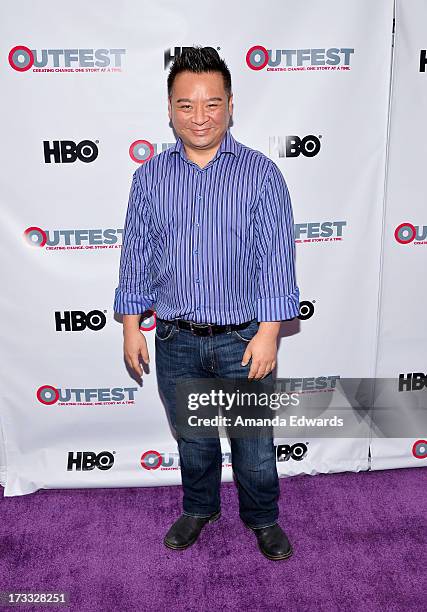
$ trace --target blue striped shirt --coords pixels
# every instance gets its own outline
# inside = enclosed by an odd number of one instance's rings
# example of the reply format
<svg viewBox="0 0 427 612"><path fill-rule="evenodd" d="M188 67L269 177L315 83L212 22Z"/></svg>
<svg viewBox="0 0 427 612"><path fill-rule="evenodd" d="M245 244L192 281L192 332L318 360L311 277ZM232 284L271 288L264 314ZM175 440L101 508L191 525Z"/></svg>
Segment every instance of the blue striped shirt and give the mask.
<svg viewBox="0 0 427 612"><path fill-rule="evenodd" d="M200 323L239 323L255 318L259 321L279 321L296 317L299 313L299 290L296 283L295 266L295 239L292 206L286 182L277 165L263 153L237 142L228 128L214 157L203 169L188 159L181 138L173 146L155 155L133 173L125 222L119 274L119 284L115 291L114 311L123 314L141 314L152 308L158 317L166 319L180 318Z"/></svg>

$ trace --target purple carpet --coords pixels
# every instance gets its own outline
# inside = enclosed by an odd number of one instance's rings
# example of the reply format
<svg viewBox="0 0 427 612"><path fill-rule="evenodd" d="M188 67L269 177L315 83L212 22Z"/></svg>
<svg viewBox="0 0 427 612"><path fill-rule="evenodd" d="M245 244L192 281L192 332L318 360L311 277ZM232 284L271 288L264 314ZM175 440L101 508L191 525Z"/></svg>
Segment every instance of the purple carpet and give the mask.
<svg viewBox="0 0 427 612"><path fill-rule="evenodd" d="M427 469L418 468L381 471L281 478L281 524L293 544L294 554L289 560L269 561L257 549L255 536L239 520L235 483L222 483L222 518L205 528L196 544L184 551L172 551L164 547L162 538L169 525L179 516L181 507L181 487L111 489L43 490L27 496L0 499L0 591L69 591L70 609L79 612L171 611L175 612L258 611L391 611L426 610ZM25 605L7 610L62 610L66 607Z"/></svg>

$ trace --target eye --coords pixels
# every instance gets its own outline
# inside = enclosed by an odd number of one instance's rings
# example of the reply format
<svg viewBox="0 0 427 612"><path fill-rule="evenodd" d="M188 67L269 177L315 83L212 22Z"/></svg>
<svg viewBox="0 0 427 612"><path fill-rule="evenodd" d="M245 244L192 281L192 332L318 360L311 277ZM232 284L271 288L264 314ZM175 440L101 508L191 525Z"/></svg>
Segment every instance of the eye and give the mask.
<svg viewBox="0 0 427 612"><path fill-rule="evenodd" d="M190 105L181 105L180 108L190 108Z"/></svg>

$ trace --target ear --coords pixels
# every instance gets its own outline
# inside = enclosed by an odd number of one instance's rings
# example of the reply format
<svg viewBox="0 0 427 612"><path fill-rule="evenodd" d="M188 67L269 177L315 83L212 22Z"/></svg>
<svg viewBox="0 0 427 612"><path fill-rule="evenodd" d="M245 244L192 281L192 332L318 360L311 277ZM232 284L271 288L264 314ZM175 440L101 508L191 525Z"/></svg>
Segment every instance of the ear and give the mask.
<svg viewBox="0 0 427 612"><path fill-rule="evenodd" d="M171 114L172 110L171 105L171 100L168 96L168 114L170 121L171 119Z"/></svg>
<svg viewBox="0 0 427 612"><path fill-rule="evenodd" d="M233 94L231 94L231 95L228 102L228 108L230 116L232 115L233 109Z"/></svg>

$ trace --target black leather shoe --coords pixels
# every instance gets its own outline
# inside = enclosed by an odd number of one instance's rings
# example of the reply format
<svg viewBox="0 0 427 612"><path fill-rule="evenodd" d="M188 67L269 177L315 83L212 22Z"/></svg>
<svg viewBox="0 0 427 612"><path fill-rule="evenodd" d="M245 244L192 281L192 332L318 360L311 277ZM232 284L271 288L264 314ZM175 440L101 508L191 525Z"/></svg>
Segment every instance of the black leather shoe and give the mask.
<svg viewBox="0 0 427 612"><path fill-rule="evenodd" d="M195 543L202 529L207 523L211 523L219 519L221 515L220 510L218 512L204 518L190 516L183 514L178 519L169 529L164 539L164 543L168 548L175 549L184 549Z"/></svg>
<svg viewBox="0 0 427 612"><path fill-rule="evenodd" d="M280 560L288 558L293 554L293 549L285 533L277 523L271 526L263 528L250 528L256 535L259 548L264 556L272 560Z"/></svg>

